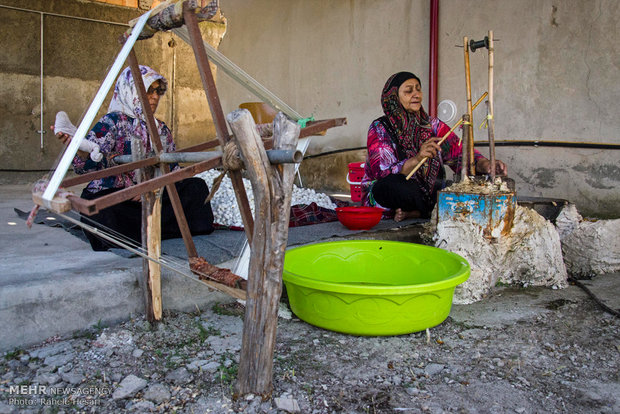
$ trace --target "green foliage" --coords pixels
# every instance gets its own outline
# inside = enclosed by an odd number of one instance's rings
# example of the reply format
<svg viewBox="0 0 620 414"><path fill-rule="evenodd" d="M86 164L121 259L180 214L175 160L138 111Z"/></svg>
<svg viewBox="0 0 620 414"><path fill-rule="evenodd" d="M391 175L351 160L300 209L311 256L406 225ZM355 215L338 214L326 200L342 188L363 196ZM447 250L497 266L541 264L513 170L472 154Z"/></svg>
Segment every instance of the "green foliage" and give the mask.
<svg viewBox="0 0 620 414"><path fill-rule="evenodd" d="M220 380L223 384L233 384L237 377L238 371L238 364L234 360L234 356L228 352L220 355L220 365L218 369L219 376ZM227 360L231 361L230 365L226 366L225 364Z"/></svg>
<svg viewBox="0 0 620 414"><path fill-rule="evenodd" d="M5 360L19 359L24 353L24 351L23 350L19 348L16 348L12 351L10 351L6 352L4 356Z"/></svg>
<svg viewBox="0 0 620 414"><path fill-rule="evenodd" d="M208 337L214 334L215 329L211 327L209 327L209 329L205 328L201 321L197 320L196 323L197 326L199 331L198 335L201 343L205 341Z"/></svg>
<svg viewBox="0 0 620 414"><path fill-rule="evenodd" d="M97 324L93 325L93 329L98 333L100 332L107 327L105 324L103 324L101 319L99 319Z"/></svg>
<svg viewBox="0 0 620 414"><path fill-rule="evenodd" d="M217 303L213 305L212 310L215 314L227 316L232 316L243 317L245 312L245 308L237 302L231 303Z"/></svg>

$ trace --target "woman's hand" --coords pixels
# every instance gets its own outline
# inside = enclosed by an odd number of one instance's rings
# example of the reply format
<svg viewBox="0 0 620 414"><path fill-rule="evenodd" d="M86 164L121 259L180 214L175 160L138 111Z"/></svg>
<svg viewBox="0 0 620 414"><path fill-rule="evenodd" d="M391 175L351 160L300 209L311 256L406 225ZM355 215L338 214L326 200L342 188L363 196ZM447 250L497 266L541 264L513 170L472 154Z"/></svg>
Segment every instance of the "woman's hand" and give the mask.
<svg viewBox="0 0 620 414"><path fill-rule="evenodd" d="M67 146L71 142L72 136L66 133L65 133L60 132L55 134L56 138L64 145ZM89 157L89 153L78 149L77 154L81 159L86 159ZM55 129L54 125L50 127L53 132Z"/></svg>
<svg viewBox="0 0 620 414"><path fill-rule="evenodd" d="M69 144L71 140L71 136L65 133L60 132L55 134L56 138L64 145L68 145ZM50 128L53 132L55 129L54 125L53 124Z"/></svg>
<svg viewBox="0 0 620 414"><path fill-rule="evenodd" d="M415 157L410 158L406 160L400 173L407 175L421 162L426 158L432 159L437 156L441 149L438 142L442 139L438 137L432 137L426 141L422 144L418 153Z"/></svg>
<svg viewBox="0 0 620 414"><path fill-rule="evenodd" d="M491 161L485 158L480 158L476 163L476 171L481 174L489 174L491 170ZM507 176L507 167L505 163L500 160L496 160L495 165L496 175L501 176Z"/></svg>
<svg viewBox="0 0 620 414"><path fill-rule="evenodd" d="M418 158L418 162L425 158L429 158L431 159L435 157L441 150L439 143L442 139L438 137L432 137L423 143L422 144L418 153L415 158Z"/></svg>

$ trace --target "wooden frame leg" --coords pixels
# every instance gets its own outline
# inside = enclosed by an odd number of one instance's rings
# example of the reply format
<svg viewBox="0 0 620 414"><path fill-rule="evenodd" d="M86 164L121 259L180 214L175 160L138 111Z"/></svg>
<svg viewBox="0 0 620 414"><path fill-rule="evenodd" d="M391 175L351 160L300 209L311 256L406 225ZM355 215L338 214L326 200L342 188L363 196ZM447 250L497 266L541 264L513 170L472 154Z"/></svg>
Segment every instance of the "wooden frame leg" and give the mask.
<svg viewBox="0 0 620 414"><path fill-rule="evenodd" d="M142 244L144 249L148 252L148 256L153 259L159 261L161 254L161 197L156 193L161 193L161 190L156 192L147 192L142 197ZM143 261L143 281L145 289L143 291L145 298L145 312L147 320L150 322L160 321L162 317L161 278L161 267L159 263L145 258Z"/></svg>
<svg viewBox="0 0 620 414"><path fill-rule="evenodd" d="M270 165L262 142L249 111L242 109L234 111L228 115L228 120L247 167L254 192L256 221L251 248L252 253L248 278L248 286L242 345L236 388L236 393L241 395L250 393L268 395L272 392L273 360L276 335L278 306L282 288L282 271L288 235L288 228L294 171L294 165ZM290 149L296 147L300 129L299 125L286 119L285 115L279 113L275 121L274 136L274 148L279 149Z"/></svg>

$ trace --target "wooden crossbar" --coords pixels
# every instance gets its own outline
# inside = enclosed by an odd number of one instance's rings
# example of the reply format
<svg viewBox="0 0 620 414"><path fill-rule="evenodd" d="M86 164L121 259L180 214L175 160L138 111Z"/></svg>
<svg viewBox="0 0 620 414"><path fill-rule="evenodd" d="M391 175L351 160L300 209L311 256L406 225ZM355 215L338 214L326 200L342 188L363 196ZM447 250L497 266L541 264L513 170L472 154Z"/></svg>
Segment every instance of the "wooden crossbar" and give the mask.
<svg viewBox="0 0 620 414"><path fill-rule="evenodd" d="M130 199L143 193L161 188L167 185L193 176L204 171L221 166L221 157L194 164L189 166L132 186L93 200L88 200L75 196L68 196L74 210L89 216L95 214L105 208Z"/></svg>

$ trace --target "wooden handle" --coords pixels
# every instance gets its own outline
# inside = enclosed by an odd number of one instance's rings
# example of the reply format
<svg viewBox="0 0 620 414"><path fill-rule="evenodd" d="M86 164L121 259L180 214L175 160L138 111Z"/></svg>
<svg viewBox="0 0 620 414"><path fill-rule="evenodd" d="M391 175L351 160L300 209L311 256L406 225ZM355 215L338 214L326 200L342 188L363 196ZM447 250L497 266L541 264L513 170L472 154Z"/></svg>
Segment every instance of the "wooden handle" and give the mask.
<svg viewBox="0 0 620 414"><path fill-rule="evenodd" d="M454 130L463 122L462 117L442 138L438 143L438 145L441 145ZM428 157L424 157L414 168L406 177L406 180L409 180L413 175L428 159ZM487 96L488 92L484 92L484 93L477 101L472 107L472 110L476 108L483 100Z"/></svg>

